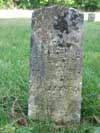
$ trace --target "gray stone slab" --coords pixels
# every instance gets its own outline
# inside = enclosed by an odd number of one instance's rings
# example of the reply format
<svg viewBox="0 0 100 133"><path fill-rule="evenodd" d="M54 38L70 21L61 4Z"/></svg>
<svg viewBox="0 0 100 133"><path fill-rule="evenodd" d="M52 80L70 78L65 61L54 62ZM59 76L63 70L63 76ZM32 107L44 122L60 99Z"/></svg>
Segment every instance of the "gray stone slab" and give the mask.
<svg viewBox="0 0 100 133"><path fill-rule="evenodd" d="M88 21L93 22L95 21L95 14L93 13L89 13L88 16Z"/></svg>
<svg viewBox="0 0 100 133"><path fill-rule="evenodd" d="M30 83L28 111L28 116L34 120L43 121L49 120L54 122L59 125L66 125L70 123L72 124L80 121L81 98L82 78L82 46L83 24L83 14L80 13L76 10L72 8L68 8L56 6L51 6L51 7L39 9L35 10L32 16L32 27L31 44L30 67L30 79L29 83Z"/></svg>

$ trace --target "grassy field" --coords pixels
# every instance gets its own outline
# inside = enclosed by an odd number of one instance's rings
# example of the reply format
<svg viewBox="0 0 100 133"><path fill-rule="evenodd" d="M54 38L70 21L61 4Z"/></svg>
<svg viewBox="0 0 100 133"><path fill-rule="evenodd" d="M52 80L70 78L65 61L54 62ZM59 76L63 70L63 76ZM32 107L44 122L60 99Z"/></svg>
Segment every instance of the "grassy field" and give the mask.
<svg viewBox="0 0 100 133"><path fill-rule="evenodd" d="M28 89L29 67L29 62L30 40L30 32L31 34L30 20L22 19L15 19L13 20L0 20L0 133L100 133L100 23L85 23L84 27L84 31L83 60L83 77L82 96L83 94L82 101L82 118L81 123L79 127L68 130L69 129L57 130L53 130L53 124L48 122L46 124L40 123L37 124L27 118L27 111ZM27 120L27 123L25 127L23 127L19 124L18 123L18 119L21 117L25 117L23 118Z"/></svg>

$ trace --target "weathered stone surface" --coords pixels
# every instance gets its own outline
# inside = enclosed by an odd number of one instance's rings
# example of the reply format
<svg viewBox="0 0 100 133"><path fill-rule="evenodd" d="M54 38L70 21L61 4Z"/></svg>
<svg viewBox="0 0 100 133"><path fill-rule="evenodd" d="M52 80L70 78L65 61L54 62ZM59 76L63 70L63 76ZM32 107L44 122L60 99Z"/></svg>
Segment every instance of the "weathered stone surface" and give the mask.
<svg viewBox="0 0 100 133"><path fill-rule="evenodd" d="M83 15L81 14L76 10L72 8L67 9L69 8L54 6L50 7L36 10L33 14L32 19L32 27L31 46L30 69L30 80L29 103L29 109L28 114L33 120L37 120L44 121L49 120L53 121L57 124L67 125L67 123L72 123L81 121L80 120L81 97L82 72L82 38L83 30L82 32L83 26Z"/></svg>

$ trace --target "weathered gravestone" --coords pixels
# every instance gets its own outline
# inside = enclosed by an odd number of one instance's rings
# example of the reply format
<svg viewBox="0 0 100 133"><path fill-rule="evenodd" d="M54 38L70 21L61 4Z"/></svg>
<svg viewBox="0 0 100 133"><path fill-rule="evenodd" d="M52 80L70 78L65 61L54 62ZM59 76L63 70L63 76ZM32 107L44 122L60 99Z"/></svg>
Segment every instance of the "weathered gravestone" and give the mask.
<svg viewBox="0 0 100 133"><path fill-rule="evenodd" d="M30 80L29 103L29 109L28 114L33 120L37 120L42 121L50 120L56 123L56 124L67 125L67 123L79 122L80 120L81 97L82 72L82 49L83 19L83 15L81 14L76 10L72 8L67 9L69 8L54 6L52 7L51 7L35 10L32 17L32 27L31 46L30 69Z"/></svg>
<svg viewBox="0 0 100 133"><path fill-rule="evenodd" d="M89 13L88 16L88 21L93 22L95 21L95 14L93 13Z"/></svg>

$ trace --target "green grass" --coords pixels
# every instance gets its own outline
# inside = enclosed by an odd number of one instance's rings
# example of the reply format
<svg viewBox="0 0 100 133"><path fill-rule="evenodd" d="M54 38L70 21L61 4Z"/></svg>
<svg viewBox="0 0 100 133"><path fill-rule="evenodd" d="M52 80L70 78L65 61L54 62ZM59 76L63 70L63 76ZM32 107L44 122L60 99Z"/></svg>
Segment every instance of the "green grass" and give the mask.
<svg viewBox="0 0 100 133"><path fill-rule="evenodd" d="M82 121L79 127L71 129L53 130L53 124L49 122L45 123L47 124L39 123L37 124L27 118L27 111L28 89L29 67L29 62L30 40L30 35L31 31L30 24L31 26L30 20L22 19L16 19L12 20L0 20L0 133L99 133L100 129L99 124L95 117L99 119L100 119L100 23L85 23L84 27L84 31L83 60L83 77L82 96L83 94L82 103ZM21 117L23 112L28 122L27 126L22 128L22 127L17 124L17 118ZM14 103L16 97L18 100L16 104L16 109L17 115L13 119L11 115L12 106Z"/></svg>
<svg viewBox="0 0 100 133"><path fill-rule="evenodd" d="M83 93L83 110L82 112L84 117L92 117L93 115L97 115L100 119L100 36L99 38L100 32L100 23L87 23L85 24L84 35L84 50L83 67L83 85L82 89Z"/></svg>

